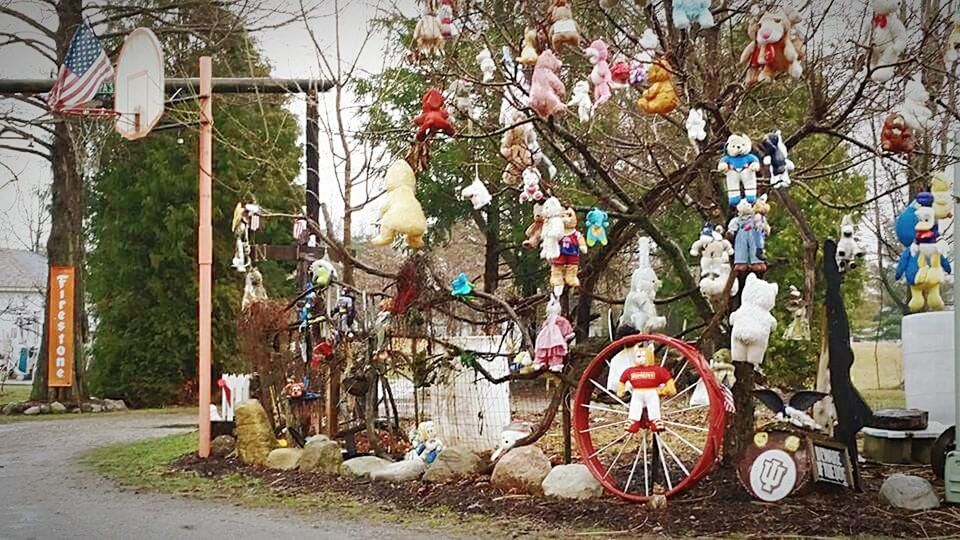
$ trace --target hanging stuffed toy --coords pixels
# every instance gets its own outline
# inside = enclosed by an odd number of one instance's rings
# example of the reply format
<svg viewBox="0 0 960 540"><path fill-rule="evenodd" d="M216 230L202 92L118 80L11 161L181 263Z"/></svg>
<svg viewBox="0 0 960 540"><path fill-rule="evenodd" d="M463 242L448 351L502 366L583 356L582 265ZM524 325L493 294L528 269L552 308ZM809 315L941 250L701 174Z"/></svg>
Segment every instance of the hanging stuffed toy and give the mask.
<svg viewBox="0 0 960 540"><path fill-rule="evenodd" d="M551 23L550 32L550 36L552 48L557 51L561 51L562 45L569 45L573 47L578 47L580 42L580 37L578 27L574 20L569 0L552 0L549 19Z"/></svg>
<svg viewBox="0 0 960 540"><path fill-rule="evenodd" d="M729 206L737 206L741 199L741 184L747 201L752 204L756 200L757 190L756 172L760 169L759 159L751 153L752 143L747 135L731 134L728 138L725 148L725 154L721 159L718 165L718 171L725 174L728 193Z"/></svg>
<svg viewBox="0 0 960 540"><path fill-rule="evenodd" d="M777 130L768 134L762 139L758 145L763 156L762 161L764 165L768 167L770 178L770 184L772 188L785 188L791 186L791 181L788 172L794 170L795 165L788 157L787 149L784 143L780 130Z"/></svg>
<svg viewBox="0 0 960 540"><path fill-rule="evenodd" d="M454 8L451 0L440 0L440 4L437 13L440 24L441 33L444 38L448 39L456 35L458 32L453 22L454 16Z"/></svg>
<svg viewBox="0 0 960 540"><path fill-rule="evenodd" d="M541 173L534 167L529 167L522 172L522 180L521 191L518 199L520 203L529 202L537 202L543 199L544 195L540 188L539 183L541 179Z"/></svg>
<svg viewBox="0 0 960 540"><path fill-rule="evenodd" d="M886 152L894 153L904 155L907 159L911 158L915 147L915 143L913 135L913 131L907 124L902 115L895 113L891 113L885 118L881 132L881 148Z"/></svg>
<svg viewBox="0 0 960 540"><path fill-rule="evenodd" d="M540 246L541 238L544 222L544 218L542 212L543 204L534 204L533 209L533 219L531 223L525 231L525 238L521 245L526 249L535 249Z"/></svg>
<svg viewBox="0 0 960 540"><path fill-rule="evenodd" d="M469 200L475 210L479 210L490 203L492 201L492 197L485 185L480 179L477 173L472 183L461 191L461 198L465 200Z"/></svg>
<svg viewBox="0 0 960 540"><path fill-rule="evenodd" d="M476 56L476 61L478 62L482 75L482 82L487 83L493 81L496 69L496 65L488 48L484 47Z"/></svg>
<svg viewBox="0 0 960 540"><path fill-rule="evenodd" d="M644 31L639 40L640 51L635 55L634 59L631 63L631 71L630 82L633 87L638 90L642 90L647 83L648 77L647 73L649 68L653 63L660 45L658 36L653 30L648 28Z"/></svg>
<svg viewBox="0 0 960 540"><path fill-rule="evenodd" d="M700 149L699 143L704 141L707 137L706 128L706 122L703 110L695 108L690 110L685 123L685 128L687 132L688 139L695 150L699 153Z"/></svg>
<svg viewBox="0 0 960 540"><path fill-rule="evenodd" d="M715 24L714 18L710 10L711 4L710 0L673 0L673 18L674 26L679 30L687 30L691 28L694 21L703 29L712 28Z"/></svg>
<svg viewBox="0 0 960 540"><path fill-rule="evenodd" d="M864 48L870 51L869 60L872 80L879 83L886 82L894 76L895 65L906 48L908 39L907 30L898 15L900 4L899 0L871 0L874 16L864 21L864 25L861 32L864 40L861 44Z"/></svg>
<svg viewBox="0 0 960 540"><path fill-rule="evenodd" d="M551 50L546 50L539 56L532 75L529 103L531 108L541 117L546 119L566 111L566 107L563 101L567 91L559 77L559 73L562 63Z"/></svg>
<svg viewBox="0 0 960 540"><path fill-rule="evenodd" d="M444 43L444 38L440 21L436 15L433 0L426 0L421 17L414 29L414 41L416 45L416 56L442 55Z"/></svg>
<svg viewBox="0 0 960 540"><path fill-rule="evenodd" d="M785 310L792 315L792 319L790 323L783 333L783 339L795 341L810 341L810 331L806 303L803 299L801 292L794 286L790 284L789 291L789 297L785 306Z"/></svg>
<svg viewBox="0 0 960 540"><path fill-rule="evenodd" d="M777 284L764 281L752 273L747 276L741 297L741 305L737 310L731 313L729 319L731 326L731 351L732 361L749 363L759 370L764 358L771 332L776 328L777 322L771 312L775 304L778 291Z"/></svg>
<svg viewBox="0 0 960 540"><path fill-rule="evenodd" d="M394 162L388 169L386 175L386 189L385 200L380 209L380 235L370 242L376 246L383 246L391 244L399 234L404 235L407 246L418 250L424 246L423 237L426 230L426 219L421 206L415 196L416 188L416 179L414 171L406 160L401 159Z"/></svg>
<svg viewBox="0 0 960 540"><path fill-rule="evenodd" d="M592 42L590 46L584 52L590 62L593 66L589 79L593 85L594 91L594 101L591 113L595 113L598 108L610 98L611 94L611 90L610 85L612 78L608 63L609 52L605 42L599 39Z"/></svg>
<svg viewBox="0 0 960 540"><path fill-rule="evenodd" d="M445 101L442 93L437 88L431 88L424 95L422 99L422 112L412 120L418 128L415 139L420 142L425 141L429 138L438 133L443 133L451 137L455 135L456 131L449 119L449 113L444 109Z"/></svg>
<svg viewBox="0 0 960 540"><path fill-rule="evenodd" d="M526 66L530 66L535 65L539 56L537 49L537 43L538 33L536 29L532 28L526 28L524 35L523 44L520 56L515 60L519 63Z"/></svg>
<svg viewBox="0 0 960 540"><path fill-rule="evenodd" d="M533 365L534 370L540 370L546 365L551 372L562 372L564 361L569 349L568 343L574 336L573 328L569 321L561 315L561 307L560 302L552 296L546 307L546 319L536 338L535 349L535 357Z"/></svg>
<svg viewBox="0 0 960 540"><path fill-rule="evenodd" d="M637 100L637 105L640 110L648 114L655 114L666 115L676 109L679 101L673 81L670 65L664 59L660 59L648 68L647 76L650 86L645 90L643 95Z"/></svg>
<svg viewBox="0 0 960 540"><path fill-rule="evenodd" d="M929 125L932 115L931 110L927 107L927 103L930 98L929 94L922 83L920 74L918 73L908 80L905 86L903 103L899 106L899 112L906 124L913 130L919 130L926 129Z"/></svg>
<svg viewBox="0 0 960 540"><path fill-rule="evenodd" d="M544 202L540 210L540 214L543 221L540 233L540 241L541 245L540 258L547 261L552 261L560 257L560 242L564 235L563 206L556 197L549 197Z"/></svg>
<svg viewBox="0 0 960 540"><path fill-rule="evenodd" d="M595 207L588 212L585 219L586 235L586 243L588 247L592 247L598 243L603 246L606 246L608 242L607 235L607 229L609 226L608 216L607 212Z"/></svg>
<svg viewBox="0 0 960 540"><path fill-rule="evenodd" d="M702 295L713 302L718 302L722 296L730 275L730 258L734 253L733 245L723 236L723 228L708 223L702 228L700 237L690 248L691 255L700 257L700 275L699 288ZM738 282L734 280L730 294L735 295L738 289Z"/></svg>
<svg viewBox="0 0 960 540"><path fill-rule="evenodd" d="M749 24L748 31L750 42L742 53L740 63L748 66L745 84L751 85L757 82L770 82L780 73L787 72L794 78L798 78L802 75L803 43L793 30L793 26L801 20L800 15L792 8L781 7L766 11L760 17Z"/></svg>
<svg viewBox="0 0 960 540"><path fill-rule="evenodd" d="M934 205L935 197L931 192L921 192L896 220L896 231L898 238L905 247L899 261L895 276L897 280L904 278L911 290L911 299L908 305L910 311L915 313L927 308L931 310L940 310L945 307L940 291L946 273L951 273L951 266L948 260L940 253L938 221L947 217L943 214L938 214Z"/></svg>
<svg viewBox="0 0 960 540"><path fill-rule="evenodd" d="M952 71L957 60L960 59L960 6L958 6L951 18L953 25L952 29L947 38L945 46L944 59L945 67L948 71Z"/></svg>
<svg viewBox="0 0 960 540"><path fill-rule="evenodd" d="M578 276L580 254L588 252L584 236L576 229L577 223L577 217L575 211L571 208L565 208L560 216L564 227L563 234L559 241L559 256L551 260L551 271L550 284L556 290L562 291L564 285L571 287L580 287Z"/></svg>
<svg viewBox="0 0 960 540"><path fill-rule="evenodd" d="M628 433L636 433L643 428L656 432L662 431L664 427L661 423L660 398L672 396L677 393L675 382L669 370L657 364L652 343L646 346L638 343L631 346L632 366L621 373L617 390L618 397L626 395L628 384L631 390L628 418L631 422L625 429ZM644 423L644 412L646 412L646 423Z"/></svg>
<svg viewBox="0 0 960 540"><path fill-rule="evenodd" d="M451 282L451 294L456 297L465 297L470 296L473 292L475 285L471 283L465 273L460 273L456 279Z"/></svg>
<svg viewBox="0 0 960 540"><path fill-rule="evenodd" d="M585 123L589 121L591 117L592 103L590 96L590 89L589 82L585 80L581 80L576 83L574 87L571 99L567 104L568 107L577 107L578 117L581 123Z"/></svg>
<svg viewBox="0 0 960 540"><path fill-rule="evenodd" d="M855 269L865 256L865 252L858 242L856 235L855 226L851 215L843 215L840 226L840 238L837 243L837 264L838 270L841 274L849 270Z"/></svg>
<svg viewBox="0 0 960 540"><path fill-rule="evenodd" d="M666 318L657 314L655 303L655 296L660 287L661 283L651 265L649 256L650 246L649 238L644 237L639 240L638 265L631 277L630 289L624 303L624 310L617 325L622 329L627 326L638 332L646 334L662 330L666 325Z"/></svg>
<svg viewBox="0 0 960 540"><path fill-rule="evenodd" d="M730 222L728 226L728 232L734 235L734 270L739 273L753 272L762 273L766 271L766 265L763 255L763 247L759 242L763 235L757 229L756 215L753 206L746 199L742 199L736 207L738 213Z"/></svg>

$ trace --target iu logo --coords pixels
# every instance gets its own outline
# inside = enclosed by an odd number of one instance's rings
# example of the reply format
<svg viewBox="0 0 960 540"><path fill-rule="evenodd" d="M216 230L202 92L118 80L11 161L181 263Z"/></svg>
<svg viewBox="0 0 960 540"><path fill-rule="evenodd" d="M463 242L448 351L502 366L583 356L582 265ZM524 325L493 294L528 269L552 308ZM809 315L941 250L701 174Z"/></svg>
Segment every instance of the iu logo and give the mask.
<svg viewBox="0 0 960 540"><path fill-rule="evenodd" d="M750 486L755 496L762 500L770 502L782 500L792 492L797 480L797 474L796 465L791 456L782 450L771 449L761 453L753 462L750 469Z"/></svg>

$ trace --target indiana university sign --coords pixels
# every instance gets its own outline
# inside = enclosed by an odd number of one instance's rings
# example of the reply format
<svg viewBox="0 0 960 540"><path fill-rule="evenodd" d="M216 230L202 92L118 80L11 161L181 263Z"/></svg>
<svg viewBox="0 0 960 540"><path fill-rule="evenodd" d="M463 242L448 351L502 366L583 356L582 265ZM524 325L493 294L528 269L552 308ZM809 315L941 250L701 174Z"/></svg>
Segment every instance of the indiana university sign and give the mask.
<svg viewBox="0 0 960 540"><path fill-rule="evenodd" d="M51 266L49 277L49 313L48 374L48 387L68 387L72 386L74 363L74 291L75 269L71 266Z"/></svg>

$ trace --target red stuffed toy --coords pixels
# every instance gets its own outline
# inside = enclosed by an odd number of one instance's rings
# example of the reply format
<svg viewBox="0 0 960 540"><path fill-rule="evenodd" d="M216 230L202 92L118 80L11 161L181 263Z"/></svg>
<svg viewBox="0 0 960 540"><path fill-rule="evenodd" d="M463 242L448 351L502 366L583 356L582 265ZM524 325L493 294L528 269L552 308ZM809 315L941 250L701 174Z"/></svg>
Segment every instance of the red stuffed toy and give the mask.
<svg viewBox="0 0 960 540"><path fill-rule="evenodd" d="M453 136L457 132L449 120L449 113L444 109L445 101L441 92L435 88L431 88L424 95L422 101L422 112L412 120L418 128L415 139L421 142L426 140L431 136L439 132L444 133L449 136Z"/></svg>

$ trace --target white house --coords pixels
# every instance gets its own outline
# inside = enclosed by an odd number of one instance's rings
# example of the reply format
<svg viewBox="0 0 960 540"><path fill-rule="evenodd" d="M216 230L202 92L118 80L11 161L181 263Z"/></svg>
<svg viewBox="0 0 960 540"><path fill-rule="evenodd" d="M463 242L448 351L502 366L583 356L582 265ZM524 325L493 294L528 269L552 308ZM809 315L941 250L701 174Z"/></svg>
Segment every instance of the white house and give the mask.
<svg viewBox="0 0 960 540"><path fill-rule="evenodd" d="M46 256L25 250L0 249L0 369L5 369L15 378L22 379L30 377L38 354L42 332L44 301L48 268Z"/></svg>

